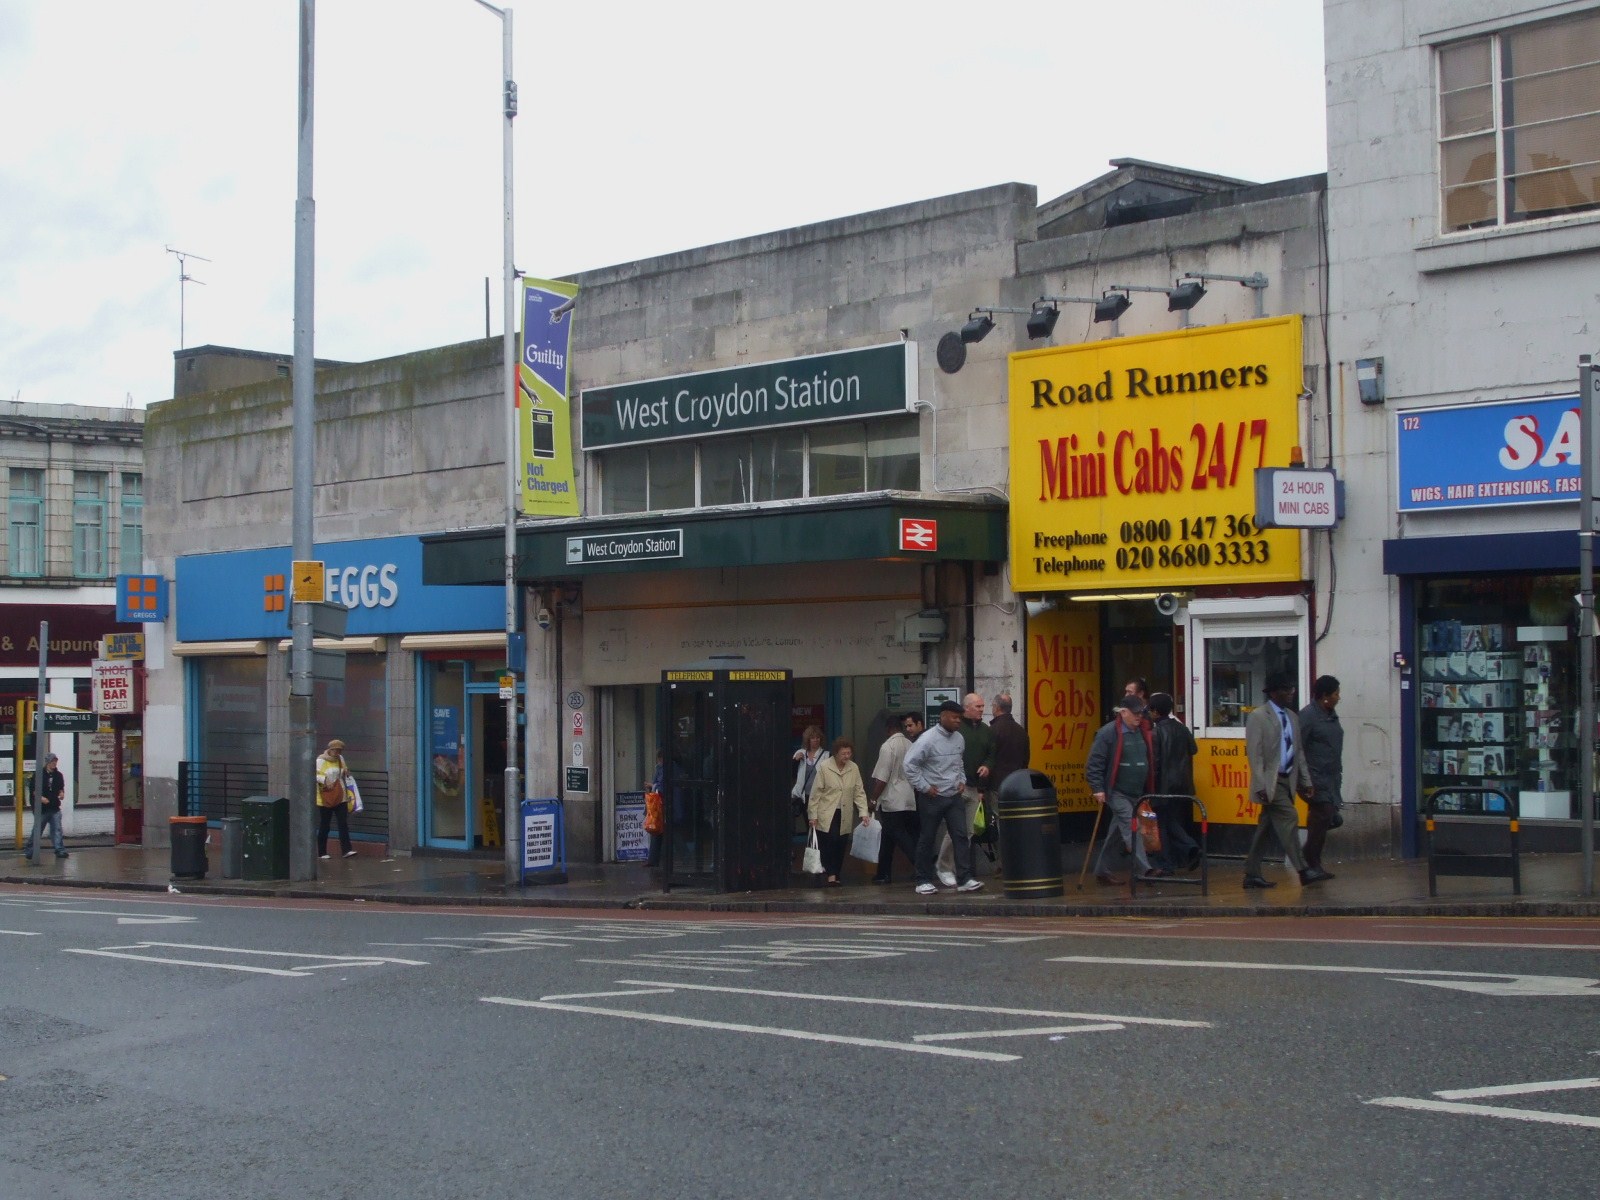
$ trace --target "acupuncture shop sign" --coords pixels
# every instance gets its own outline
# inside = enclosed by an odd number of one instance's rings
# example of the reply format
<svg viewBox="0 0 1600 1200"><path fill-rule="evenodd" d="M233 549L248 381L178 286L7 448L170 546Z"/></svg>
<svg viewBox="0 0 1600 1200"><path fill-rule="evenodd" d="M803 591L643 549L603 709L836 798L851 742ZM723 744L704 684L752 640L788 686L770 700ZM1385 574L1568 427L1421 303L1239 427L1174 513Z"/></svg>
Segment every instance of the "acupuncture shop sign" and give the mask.
<svg viewBox="0 0 1600 1200"><path fill-rule="evenodd" d="M97 659L92 664L93 705L95 712L106 715L134 713L134 666L131 662Z"/></svg>

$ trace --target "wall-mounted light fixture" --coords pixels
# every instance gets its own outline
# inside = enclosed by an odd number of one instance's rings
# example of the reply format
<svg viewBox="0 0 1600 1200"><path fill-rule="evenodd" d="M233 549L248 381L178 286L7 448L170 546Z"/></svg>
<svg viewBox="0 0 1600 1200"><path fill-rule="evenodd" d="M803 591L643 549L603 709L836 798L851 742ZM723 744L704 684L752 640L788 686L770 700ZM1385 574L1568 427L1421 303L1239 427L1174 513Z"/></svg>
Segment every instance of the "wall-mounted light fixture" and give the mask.
<svg viewBox="0 0 1600 1200"><path fill-rule="evenodd" d="M965 365L967 345L980 342L995 328L994 314L1005 313L1031 316L1034 310L1030 308L999 306L981 306L973 309L965 323L959 331L946 332L937 343L936 360L941 369L950 374L958 372Z"/></svg>
<svg viewBox="0 0 1600 1200"><path fill-rule="evenodd" d="M1046 294L1035 301L1032 312L1026 324L1029 339L1047 338L1052 334L1059 317L1059 304L1085 304L1098 307L1101 302L1100 298Z"/></svg>
<svg viewBox="0 0 1600 1200"><path fill-rule="evenodd" d="M1109 290L1096 302L1093 319L1097 323L1117 321L1131 306L1131 298L1123 292Z"/></svg>
<svg viewBox="0 0 1600 1200"><path fill-rule="evenodd" d="M1209 281L1226 281L1235 282L1252 290L1254 294L1255 311L1254 315L1257 319L1264 317L1264 292L1270 284L1267 278L1261 271L1245 276L1212 273L1208 272L1188 272L1183 275L1176 292L1186 286L1182 281L1195 281L1202 285ZM1201 286L1195 300L1189 303L1190 308L1206 290Z"/></svg>

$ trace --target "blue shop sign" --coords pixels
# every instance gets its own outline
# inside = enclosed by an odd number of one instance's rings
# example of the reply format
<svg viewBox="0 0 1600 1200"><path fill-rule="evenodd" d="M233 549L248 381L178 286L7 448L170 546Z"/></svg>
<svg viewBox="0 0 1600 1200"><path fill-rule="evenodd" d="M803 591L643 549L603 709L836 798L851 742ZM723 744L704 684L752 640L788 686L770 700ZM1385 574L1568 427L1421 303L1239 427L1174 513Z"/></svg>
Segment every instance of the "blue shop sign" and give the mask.
<svg viewBox="0 0 1600 1200"><path fill-rule="evenodd" d="M504 590L481 586L425 585L422 581L422 549L419 537L398 537L318 544L314 555L326 564L326 600L348 606L347 636L365 636L439 632L496 631L505 628ZM292 550L276 548L179 557L175 565L175 600L178 640L184 642L288 637Z"/></svg>
<svg viewBox="0 0 1600 1200"><path fill-rule="evenodd" d="M1581 440L1578 396L1565 396L1397 412L1397 456L1399 511L1409 512L1573 501L1581 495Z"/></svg>

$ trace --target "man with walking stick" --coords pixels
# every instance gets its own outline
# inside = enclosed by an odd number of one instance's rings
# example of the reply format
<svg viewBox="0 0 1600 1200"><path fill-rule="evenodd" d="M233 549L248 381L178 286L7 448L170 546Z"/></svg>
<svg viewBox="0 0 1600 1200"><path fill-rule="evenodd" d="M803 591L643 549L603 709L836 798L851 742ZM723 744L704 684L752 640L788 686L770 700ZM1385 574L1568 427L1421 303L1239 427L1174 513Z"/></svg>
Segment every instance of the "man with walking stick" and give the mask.
<svg viewBox="0 0 1600 1200"><path fill-rule="evenodd" d="M1106 853L1115 838L1121 839L1140 876L1148 876L1151 868L1135 826L1135 809L1140 796L1155 790L1156 755L1152 733L1144 718L1145 702L1134 694L1126 694L1119 699L1116 716L1096 733L1086 764L1086 781L1097 802L1110 811L1110 828L1095 865L1096 881L1107 886L1118 886L1127 880L1112 873L1106 862Z"/></svg>

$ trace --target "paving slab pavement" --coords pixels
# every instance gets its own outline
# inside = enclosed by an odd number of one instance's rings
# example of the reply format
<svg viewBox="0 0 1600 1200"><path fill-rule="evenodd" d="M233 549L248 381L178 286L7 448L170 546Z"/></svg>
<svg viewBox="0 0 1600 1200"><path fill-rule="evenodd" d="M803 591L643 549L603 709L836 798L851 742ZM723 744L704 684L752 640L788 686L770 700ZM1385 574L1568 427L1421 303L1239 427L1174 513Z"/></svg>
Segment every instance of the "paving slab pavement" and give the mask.
<svg viewBox="0 0 1600 1200"><path fill-rule="evenodd" d="M1165 882L1129 889L1104 887L1089 879L1080 891L1072 862L1061 898L1008 899L1001 879L982 873L983 892L917 897L909 880L878 887L867 882L868 865L849 862L845 887L824 889L796 873L797 886L768 892L721 893L683 888L664 893L649 869L637 864L569 865L566 883L506 885L502 860L482 857L409 854L382 856L363 846L356 858L318 862L318 879L300 882L222 879L216 845L209 847L209 872L203 880L172 880L170 850L133 846L71 845L69 858L32 865L11 848L0 849L0 883L168 892L171 886L187 894L541 909L620 909L916 916L1304 916L1309 915L1600 916L1600 900L1583 894L1583 859L1577 854L1522 855L1522 895L1504 878L1440 877L1436 897L1429 898L1426 860L1383 860L1328 864L1336 879L1302 888L1284 866L1269 864L1265 874L1279 885L1266 891L1244 891L1239 860L1212 860L1207 896L1194 884Z"/></svg>

